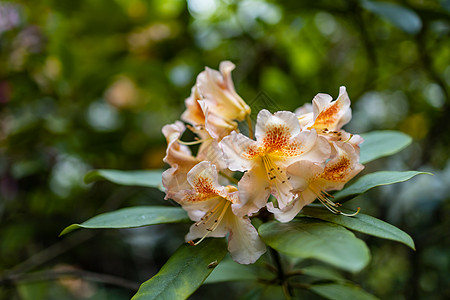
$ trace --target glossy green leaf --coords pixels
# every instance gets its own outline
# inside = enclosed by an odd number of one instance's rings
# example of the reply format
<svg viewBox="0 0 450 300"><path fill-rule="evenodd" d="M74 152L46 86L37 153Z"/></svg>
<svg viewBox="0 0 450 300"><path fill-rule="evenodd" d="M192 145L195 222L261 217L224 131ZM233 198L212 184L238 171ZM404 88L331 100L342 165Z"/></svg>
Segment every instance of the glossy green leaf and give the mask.
<svg viewBox="0 0 450 300"><path fill-rule="evenodd" d="M163 170L131 171L112 170L102 169L94 170L89 172L85 175L84 180L87 183L89 183L100 180L106 180L120 185L137 186L157 188L163 190L161 181Z"/></svg>
<svg viewBox="0 0 450 300"><path fill-rule="evenodd" d="M400 29L407 33L412 34L417 34L421 30L422 26L422 22L419 16L412 10L406 7L397 4L377 1L369 1L367 0L362 2L363 7L369 11L381 17Z"/></svg>
<svg viewBox="0 0 450 300"><path fill-rule="evenodd" d="M374 300L379 299L371 294L370 294L359 287L349 283L328 283L326 284L319 284L310 286L310 290L315 293L327 299L336 300L346 300L350 299L359 300Z"/></svg>
<svg viewBox="0 0 450 300"><path fill-rule="evenodd" d="M150 206L139 206L137 207L133 207L121 209L111 212L101 214L90 219L80 224L74 224L67 227L59 234L62 235L79 228L97 229L104 228L130 228L167 223L190 222L186 212L182 208L178 207Z"/></svg>
<svg viewBox="0 0 450 300"><path fill-rule="evenodd" d="M214 270L206 280L205 284L222 282L233 281L254 280L258 280L258 278L268 278L273 274L265 268L255 264L251 265L247 265L236 263L232 259L228 257L221 262Z"/></svg>
<svg viewBox="0 0 450 300"><path fill-rule="evenodd" d="M305 258L312 258L320 260L342 269L354 272L359 271L366 266L370 259L370 255L369 250L364 242L360 239L356 238L354 234L343 227L338 225L313 219L305 218L301 218L289 223L281 223L273 221L260 226L259 233L266 244L284 254L294 256Z"/></svg>
<svg viewBox="0 0 450 300"><path fill-rule="evenodd" d="M364 142L360 146L360 162L364 164L379 158L387 156L392 155L400 151L409 145L412 141L411 137L401 132L395 131L375 131L367 133L360 135L364 138Z"/></svg>
<svg viewBox="0 0 450 300"><path fill-rule="evenodd" d="M340 282L342 281L346 281L343 276L334 270L323 266L314 265L312 266L305 267L301 269L302 274L322 279Z"/></svg>
<svg viewBox="0 0 450 300"><path fill-rule="evenodd" d="M415 249L414 241L412 239L409 235L400 229L390 224L376 218L360 213L355 216L351 217L333 214L325 208L320 206L310 205L311 206L304 207L301 213L304 215L309 216L330 222L343 226L350 229L370 235L386 239L388 239L400 242L408 246L413 249ZM350 213L350 211L340 208L343 212Z"/></svg>
<svg viewBox="0 0 450 300"><path fill-rule="evenodd" d="M226 244L224 239L211 238L204 241L196 246L191 246L187 244L182 245L170 259L166 263L156 275L141 285L138 291L132 300L143 300L160 299L165 300L182 299L186 299L201 286L204 281L213 270L212 264L220 262L227 252Z"/></svg>
<svg viewBox="0 0 450 300"><path fill-rule="evenodd" d="M426 174L431 175L430 173L415 171L380 171L365 175L360 178L351 185L338 192L334 194L335 200L337 202L344 202L349 200L375 187L397 183L406 181L417 175L422 174Z"/></svg>

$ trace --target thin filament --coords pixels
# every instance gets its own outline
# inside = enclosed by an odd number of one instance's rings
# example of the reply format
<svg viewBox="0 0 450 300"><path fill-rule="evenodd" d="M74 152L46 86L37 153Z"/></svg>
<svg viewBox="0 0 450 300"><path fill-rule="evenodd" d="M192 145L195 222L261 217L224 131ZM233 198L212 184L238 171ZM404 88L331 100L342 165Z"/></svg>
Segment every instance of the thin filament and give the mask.
<svg viewBox="0 0 450 300"><path fill-rule="evenodd" d="M230 204L230 202L226 200L222 200L224 201L219 201L219 203L209 212L198 222L194 225L199 226L197 224L202 222L206 215L207 217L204 221L205 226L209 221L211 219L210 216L215 215L218 210L219 212L218 207L221 206L225 201L225 203L220 211L220 214L217 219L214 219L214 223L211 227L206 229L206 233L204 234L200 240L194 243L191 241L188 243L195 246L202 242L209 234L209 233L214 231L218 226L222 220Z"/></svg>
<svg viewBox="0 0 450 300"><path fill-rule="evenodd" d="M321 203L331 212L335 214L338 214L346 216L353 216L357 215L360 211L360 207L357 208L357 211L351 214L348 214L341 211L336 208L337 207L341 206L341 204L340 203L336 203L330 200L328 197L334 198L333 196L324 191L320 191L317 187L311 187L311 189Z"/></svg>
<svg viewBox="0 0 450 300"><path fill-rule="evenodd" d="M179 139L178 138L178 142L181 144L190 146L188 145L196 145L201 143L205 141L201 139L194 141L190 142L186 142L182 141Z"/></svg>

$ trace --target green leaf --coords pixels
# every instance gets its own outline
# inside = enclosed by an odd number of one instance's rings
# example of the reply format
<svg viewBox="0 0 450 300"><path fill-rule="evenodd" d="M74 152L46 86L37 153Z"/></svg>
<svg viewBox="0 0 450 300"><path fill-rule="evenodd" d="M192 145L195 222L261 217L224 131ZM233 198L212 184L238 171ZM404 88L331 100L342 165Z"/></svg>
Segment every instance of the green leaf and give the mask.
<svg viewBox="0 0 450 300"><path fill-rule="evenodd" d="M370 294L359 287L349 283L329 283L327 284L319 284L310 286L309 289L315 293L327 299L336 300L346 300L350 299L361 300L374 300L379 299L371 294Z"/></svg>
<svg viewBox="0 0 450 300"><path fill-rule="evenodd" d="M305 258L314 258L329 263L334 266L350 271L355 272L359 271L367 265L370 259L370 255L369 250L364 242L356 237L353 233L341 226L334 224L313 219L305 218L301 218L289 223L281 223L273 221L260 226L259 233L266 244L284 254L294 256Z"/></svg>
<svg viewBox="0 0 450 300"><path fill-rule="evenodd" d="M80 224L73 224L67 227L61 232L60 236L79 228L97 229L104 228L130 228L167 223L188 222L190 221L186 213L182 208L178 207L150 206L140 206L136 207L132 207L101 214L90 219Z"/></svg>
<svg viewBox="0 0 450 300"><path fill-rule="evenodd" d="M315 266L310 266L302 268L301 271L304 275L315 277L322 279L336 281L340 282L342 281L346 281L339 273L332 269L323 266L313 265Z"/></svg>
<svg viewBox="0 0 450 300"><path fill-rule="evenodd" d="M85 176L83 180L87 183L89 183L100 180L106 180L120 185L137 186L157 188L163 191L163 189L161 181L163 170L134 171L109 170L105 169L99 169L88 172Z"/></svg>
<svg viewBox="0 0 450 300"><path fill-rule="evenodd" d="M213 270L211 263L220 262L227 252L226 244L224 239L211 238L204 241L196 246L191 246L187 244L182 245L154 277L142 284L132 300L136 300L165 299L169 300L176 299L186 299L201 286L204 281Z"/></svg>
<svg viewBox="0 0 450 300"><path fill-rule="evenodd" d="M245 265L234 262L231 258L227 257L218 265L204 283L206 284L213 283L232 281L254 280L258 280L260 278L268 278L273 274L266 269L254 264L252 265Z"/></svg>
<svg viewBox="0 0 450 300"><path fill-rule="evenodd" d="M364 164L379 158L387 156L392 155L400 151L409 145L412 141L411 137L401 132L395 131L375 131L367 133L360 135L364 138L364 142L360 146L360 162Z"/></svg>
<svg viewBox="0 0 450 300"><path fill-rule="evenodd" d="M320 206L310 205L311 206L304 207L301 213L307 216L313 217L340 225L350 229L370 235L400 242L415 250L414 242L410 236L400 229L390 224L376 218L360 213L355 216L351 217L340 215L336 215L330 212L326 209ZM350 211L339 208L344 212L350 213Z"/></svg>
<svg viewBox="0 0 450 300"><path fill-rule="evenodd" d="M365 175L361 177L350 186L334 194L334 198L336 202L344 202L349 200L375 187L397 183L406 181L417 175L421 174L425 174L432 175L431 173L415 171L380 171Z"/></svg>
<svg viewBox="0 0 450 300"><path fill-rule="evenodd" d="M412 34L417 34L421 30L422 26L422 22L419 16L412 10L403 6L397 4L384 2L372 1L362 1L362 6L367 10L381 17L389 22L393 25L407 33Z"/></svg>

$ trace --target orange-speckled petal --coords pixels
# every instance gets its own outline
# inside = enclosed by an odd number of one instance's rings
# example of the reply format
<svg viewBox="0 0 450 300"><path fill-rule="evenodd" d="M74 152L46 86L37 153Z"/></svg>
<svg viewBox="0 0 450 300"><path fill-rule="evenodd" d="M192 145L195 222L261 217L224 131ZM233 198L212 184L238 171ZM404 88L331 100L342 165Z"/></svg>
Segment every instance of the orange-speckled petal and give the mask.
<svg viewBox="0 0 450 300"><path fill-rule="evenodd" d="M259 149L257 142L239 133L233 131L230 135L224 138L219 144L223 151L223 153L229 169L233 171L240 171L242 172L251 169L254 163L253 160L258 158L260 156Z"/></svg>
<svg viewBox="0 0 450 300"><path fill-rule="evenodd" d="M341 87L339 96L336 101L332 102L332 97L326 94L318 94L314 97L313 102L313 107L314 117L315 121L313 127L317 129L338 130L350 120L351 118L350 100L346 91L345 87Z"/></svg>
<svg viewBox="0 0 450 300"><path fill-rule="evenodd" d="M255 131L255 136L258 142L262 143L266 147L281 148L288 143L291 138L297 135L300 131L300 126L297 118L294 113L286 111L280 111L272 114L267 110L263 109L258 113Z"/></svg>

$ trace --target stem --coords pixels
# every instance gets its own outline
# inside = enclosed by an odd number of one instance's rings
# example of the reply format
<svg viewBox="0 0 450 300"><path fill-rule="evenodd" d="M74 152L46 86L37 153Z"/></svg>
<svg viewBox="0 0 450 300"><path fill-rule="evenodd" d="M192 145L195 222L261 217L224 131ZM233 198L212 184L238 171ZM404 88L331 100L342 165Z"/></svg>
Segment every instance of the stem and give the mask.
<svg viewBox="0 0 450 300"><path fill-rule="evenodd" d="M285 298L289 300L290 299L292 298L292 291L291 287L288 282L284 272L280 256L278 252L274 249L270 247L269 246L270 253L275 264L278 272L278 280L282 288L285 295Z"/></svg>
<svg viewBox="0 0 450 300"><path fill-rule="evenodd" d="M81 270L64 270L62 271L51 270L47 271L42 271L36 272L29 274L22 274L8 275L4 277L0 278L0 286L8 283L27 282L37 282L42 281L57 280L62 277L67 276L72 276L82 278L89 281L103 283L122 287L133 291L137 291L139 287L139 283L138 283L122 278L107 274L98 273Z"/></svg>
<svg viewBox="0 0 450 300"><path fill-rule="evenodd" d="M254 135L253 131L252 122L250 118L250 114L249 116L248 114L246 118L249 129L249 138L252 139L254 138Z"/></svg>
<svg viewBox="0 0 450 300"><path fill-rule="evenodd" d="M223 177L227 179L231 182L235 184L238 184L239 181L235 178L221 171L219 171L219 174Z"/></svg>

